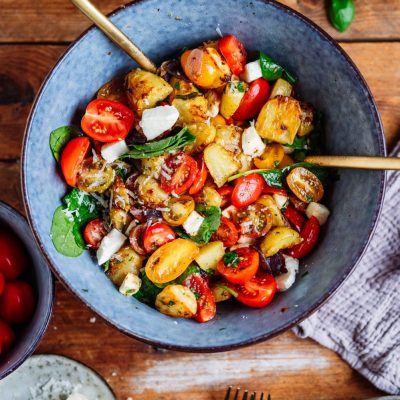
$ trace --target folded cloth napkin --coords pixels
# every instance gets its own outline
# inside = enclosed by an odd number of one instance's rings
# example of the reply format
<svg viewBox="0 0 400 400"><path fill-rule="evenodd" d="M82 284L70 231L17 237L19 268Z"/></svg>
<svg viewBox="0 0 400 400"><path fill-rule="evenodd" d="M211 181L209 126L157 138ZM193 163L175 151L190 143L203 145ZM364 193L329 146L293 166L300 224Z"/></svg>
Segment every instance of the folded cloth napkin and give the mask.
<svg viewBox="0 0 400 400"><path fill-rule="evenodd" d="M303 338L309 337L338 353L344 360L381 390L393 394L400 394L400 171L388 171L387 176L387 187L381 215L377 224L376 230L366 251L351 275L330 300L311 316L294 328L294 333ZM400 142L391 154L399 157Z"/></svg>

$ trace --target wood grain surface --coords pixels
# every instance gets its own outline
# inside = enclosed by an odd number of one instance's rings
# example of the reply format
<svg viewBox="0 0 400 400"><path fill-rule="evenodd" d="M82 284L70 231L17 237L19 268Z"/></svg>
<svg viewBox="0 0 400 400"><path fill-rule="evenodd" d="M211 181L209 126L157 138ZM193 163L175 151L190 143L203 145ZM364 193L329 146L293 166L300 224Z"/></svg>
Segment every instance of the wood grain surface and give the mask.
<svg viewBox="0 0 400 400"><path fill-rule="evenodd" d="M62 354L78 360L97 370L111 384L119 400L217 400L222 399L226 386L230 384L271 393L273 400L330 400L365 399L381 393L339 358L336 354L309 340L299 340L290 331L267 342L232 352L204 355L161 351L127 337L105 324L57 282L56 304L51 324L37 352ZM0 199L23 211L19 179L19 159L24 127L33 100L45 76L66 47L90 23L66 0L0 0ZM284 0L282 2L305 14L339 40L364 75L374 95L382 117L388 144L392 146L400 135L400 0L378 1L356 1L357 13L355 22L345 34L338 33L329 25L323 0ZM108 12L122 4L120 0L95 0L103 12ZM49 132L43 132L46 139Z"/></svg>

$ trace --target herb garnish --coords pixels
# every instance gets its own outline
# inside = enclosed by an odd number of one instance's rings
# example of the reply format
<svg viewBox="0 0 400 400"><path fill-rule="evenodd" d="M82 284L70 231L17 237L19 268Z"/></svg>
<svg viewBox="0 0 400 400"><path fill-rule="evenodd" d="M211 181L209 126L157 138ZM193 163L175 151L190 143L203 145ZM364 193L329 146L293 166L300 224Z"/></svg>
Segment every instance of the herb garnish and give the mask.
<svg viewBox="0 0 400 400"><path fill-rule="evenodd" d="M225 254L223 258L225 266L229 268L237 268L240 262L240 259L237 252L233 251L232 251L225 253Z"/></svg>
<svg viewBox="0 0 400 400"><path fill-rule="evenodd" d="M52 131L50 135L49 144L53 155L57 162L61 161L60 160L63 147L73 138L78 137L83 135L79 129L73 126L63 126Z"/></svg>
<svg viewBox="0 0 400 400"><path fill-rule="evenodd" d="M263 52L260 52L260 64L263 78L269 81L273 81L278 79L282 77L286 79L289 83L293 85L297 79L295 75L294 75L278 64Z"/></svg>

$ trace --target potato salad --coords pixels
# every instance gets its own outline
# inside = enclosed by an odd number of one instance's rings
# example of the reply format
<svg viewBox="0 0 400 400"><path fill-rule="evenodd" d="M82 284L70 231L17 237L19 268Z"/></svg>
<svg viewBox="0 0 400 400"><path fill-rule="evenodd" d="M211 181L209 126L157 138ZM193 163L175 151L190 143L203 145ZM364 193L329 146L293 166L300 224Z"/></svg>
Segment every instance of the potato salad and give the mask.
<svg viewBox="0 0 400 400"><path fill-rule="evenodd" d="M194 49L184 49L178 57L162 63L156 74L137 68L104 84L87 106L79 127L65 126L54 130L50 136L50 148L70 189L54 213L50 235L56 249L65 256L78 257L88 248L121 295L132 296L172 318L189 318L203 324L215 317L217 302L236 301L250 307L261 308L270 304L277 292L288 290L294 283L299 272L299 260L308 255L317 245L321 226L328 220L329 209L321 203L329 177L327 170L303 161L306 155L320 153L322 144L321 115L309 104L296 98L294 74L262 51L248 53L240 40L231 34L216 41L207 42Z"/></svg>

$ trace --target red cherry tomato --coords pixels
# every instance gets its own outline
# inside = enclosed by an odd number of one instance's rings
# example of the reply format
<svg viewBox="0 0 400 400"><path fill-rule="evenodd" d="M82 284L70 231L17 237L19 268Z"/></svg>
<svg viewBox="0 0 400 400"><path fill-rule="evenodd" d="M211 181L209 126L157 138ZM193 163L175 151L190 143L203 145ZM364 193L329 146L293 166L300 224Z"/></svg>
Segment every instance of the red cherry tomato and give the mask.
<svg viewBox="0 0 400 400"><path fill-rule="evenodd" d="M166 162L166 171L172 171L171 174L161 174L161 187L165 192L169 193L173 192L178 195L182 194L187 191L194 182L198 172L197 162L190 156L185 153L181 152L175 155L171 155Z"/></svg>
<svg viewBox="0 0 400 400"><path fill-rule="evenodd" d="M238 257L238 264L233 263L229 265L225 264L224 258L218 262L217 267L218 272L229 282L235 284L243 284L253 278L257 272L259 265L259 256L258 252L250 248L246 247L242 247L231 253L236 253Z"/></svg>
<svg viewBox="0 0 400 400"><path fill-rule="evenodd" d="M287 206L286 211L285 209L284 215L289 222L293 225L298 232L300 232L304 225L306 221L305 217L298 211L293 207L289 206Z"/></svg>
<svg viewBox="0 0 400 400"><path fill-rule="evenodd" d="M250 174L240 178L236 181L235 186L232 193L232 203L235 207L239 208L244 207L253 203L259 198L262 192L265 185L265 180L261 175L257 174Z"/></svg>
<svg viewBox="0 0 400 400"><path fill-rule="evenodd" d="M134 113L126 106L119 102L113 100L99 99L95 99L88 104L85 114L82 119L81 124L82 129L88 136L101 142L113 142L124 139L127 136L133 125L134 119Z"/></svg>
<svg viewBox="0 0 400 400"><path fill-rule="evenodd" d="M196 297L197 301L197 312L194 318L196 321L202 323L210 321L216 314L216 305L215 300L213 294L206 281L200 274L195 273L186 278L183 285L191 289L194 293Z"/></svg>
<svg viewBox="0 0 400 400"><path fill-rule="evenodd" d="M155 223L155 224L148 226L144 234L144 239L143 241L144 247L147 253L153 252L158 248L167 243L175 239L176 235L174 231L167 225L163 223Z"/></svg>
<svg viewBox="0 0 400 400"><path fill-rule="evenodd" d="M97 250L102 240L107 233L107 230L103 221L99 217L89 222L86 226L84 232L84 238L86 242L93 250Z"/></svg>
<svg viewBox="0 0 400 400"><path fill-rule="evenodd" d="M212 240L218 241L222 241L225 247L230 247L236 244L238 240L239 236L238 230L233 222L223 216L221 218L220 225L218 229L212 236Z"/></svg>
<svg viewBox="0 0 400 400"><path fill-rule="evenodd" d="M287 196L288 195L286 190L272 187L268 185L265 185L264 190L263 188L263 193L266 194L279 194L285 196Z"/></svg>
<svg viewBox="0 0 400 400"><path fill-rule="evenodd" d="M135 227L130 231L129 238L130 243L132 247L138 254L142 255L146 255L146 251L144 247L144 236L146 229L146 224L140 224Z"/></svg>
<svg viewBox="0 0 400 400"><path fill-rule="evenodd" d="M1 272L0 275L0 297L2 293L3 293L5 285L5 279L3 274Z"/></svg>
<svg viewBox="0 0 400 400"><path fill-rule="evenodd" d="M277 290L277 285L275 280L273 276L269 274L259 272L259 273L246 283L242 285L235 285L229 284L233 290L237 293L236 299L242 303L250 307L256 308L260 308L264 307L269 304L272 300Z"/></svg>
<svg viewBox="0 0 400 400"><path fill-rule="evenodd" d="M287 254L295 258L302 258L309 254L315 246L317 242L319 235L320 229L320 225L318 220L316 217L312 216L305 224L303 228L300 233L301 237L303 240L302 242L294 246L288 250Z"/></svg>
<svg viewBox="0 0 400 400"><path fill-rule="evenodd" d="M191 186L189 190L189 194L192 195L197 194L203 188L207 178L208 174L208 170L206 164L205 164L203 155L202 155L198 158L197 162L198 172L194 180L194 182L192 186Z"/></svg>
<svg viewBox="0 0 400 400"><path fill-rule="evenodd" d="M233 187L231 186L224 186L218 189L217 190L220 195L222 200L221 205L221 207L225 207L226 205L230 203L231 199L231 195L233 191Z"/></svg>
<svg viewBox="0 0 400 400"><path fill-rule="evenodd" d="M66 183L71 186L76 186L77 180L77 176L82 163L90 147L90 140L86 137L80 137L72 139L68 142L63 151L61 157L61 167Z"/></svg>
<svg viewBox="0 0 400 400"><path fill-rule="evenodd" d="M0 273L4 276L5 280L14 280L18 278L25 269L27 265L28 261L27 255L22 243L18 237L11 231L2 229L0 232Z"/></svg>
<svg viewBox="0 0 400 400"><path fill-rule="evenodd" d="M23 281L15 281L6 283L2 296L0 298L0 317L10 324L21 324L27 322L31 317L33 313L35 305L35 300L33 291L30 285Z"/></svg>
<svg viewBox="0 0 400 400"><path fill-rule="evenodd" d="M11 347L14 342L15 338L14 332L12 330L8 324L4 321L0 320L0 356L6 353Z"/></svg>
<svg viewBox="0 0 400 400"><path fill-rule="evenodd" d="M218 43L218 47L223 56L232 72L236 75L241 74L244 70L246 63L247 52L244 46L236 36L231 35L227 35L220 39Z"/></svg>
<svg viewBox="0 0 400 400"><path fill-rule="evenodd" d="M253 81L245 94L242 99L238 108L233 115L233 120L248 120L256 116L261 110L264 105L267 101L269 97L270 91L270 87L268 82L264 78L260 78L254 81Z"/></svg>

